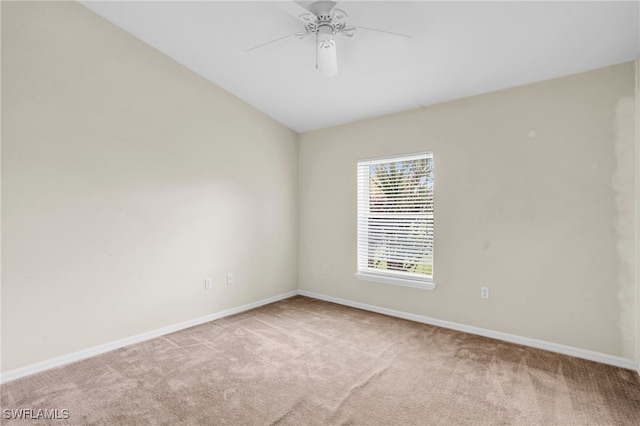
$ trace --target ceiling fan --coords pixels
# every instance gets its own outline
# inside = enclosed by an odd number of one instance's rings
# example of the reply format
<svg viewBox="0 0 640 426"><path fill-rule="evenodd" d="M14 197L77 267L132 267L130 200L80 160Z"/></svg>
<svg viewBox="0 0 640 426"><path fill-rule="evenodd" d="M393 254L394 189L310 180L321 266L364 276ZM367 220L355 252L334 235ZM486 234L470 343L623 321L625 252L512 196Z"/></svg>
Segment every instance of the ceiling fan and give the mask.
<svg viewBox="0 0 640 426"><path fill-rule="evenodd" d="M304 1L294 1L294 3L301 7L303 12L297 16L304 24L302 31L287 35L250 48L247 52L290 37L295 37L301 40L315 38L316 58L316 69L326 76L333 76L337 74L337 56L335 36L339 35L348 38L354 38L357 29L370 30L407 38L411 38L410 36L389 31L354 25L347 25L346 20L349 16L345 11L336 7L338 2L321 0L312 2Z"/></svg>

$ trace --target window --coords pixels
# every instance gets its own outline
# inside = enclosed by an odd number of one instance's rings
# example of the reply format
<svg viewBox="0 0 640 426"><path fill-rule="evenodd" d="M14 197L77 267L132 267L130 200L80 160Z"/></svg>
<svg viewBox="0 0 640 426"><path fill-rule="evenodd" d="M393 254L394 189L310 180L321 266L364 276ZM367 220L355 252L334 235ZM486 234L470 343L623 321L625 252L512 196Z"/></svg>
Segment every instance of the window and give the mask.
<svg viewBox="0 0 640 426"><path fill-rule="evenodd" d="M428 289L436 288L433 282L433 258L434 224L433 186L434 178L432 152L406 156L362 161L357 164L358 206L357 252L358 263L356 277L361 279Z"/></svg>

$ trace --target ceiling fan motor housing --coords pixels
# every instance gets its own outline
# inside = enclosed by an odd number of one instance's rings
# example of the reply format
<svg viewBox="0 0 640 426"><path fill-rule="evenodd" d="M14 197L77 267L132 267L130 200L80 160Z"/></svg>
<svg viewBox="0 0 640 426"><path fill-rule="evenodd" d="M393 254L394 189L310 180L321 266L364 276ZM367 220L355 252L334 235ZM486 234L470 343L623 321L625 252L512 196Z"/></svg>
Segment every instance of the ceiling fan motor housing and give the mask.
<svg viewBox="0 0 640 426"><path fill-rule="evenodd" d="M331 20L331 10L335 7L337 3L333 1L317 1L310 5L306 8L320 19L325 20Z"/></svg>
<svg viewBox="0 0 640 426"><path fill-rule="evenodd" d="M344 11L335 8L337 2L329 1L317 1L308 7L308 10L312 12L315 19L311 20L305 14L300 16L308 23L304 27L309 34L315 34L320 41L327 41L333 38L333 36L339 33L345 29L346 25L342 19L348 16Z"/></svg>

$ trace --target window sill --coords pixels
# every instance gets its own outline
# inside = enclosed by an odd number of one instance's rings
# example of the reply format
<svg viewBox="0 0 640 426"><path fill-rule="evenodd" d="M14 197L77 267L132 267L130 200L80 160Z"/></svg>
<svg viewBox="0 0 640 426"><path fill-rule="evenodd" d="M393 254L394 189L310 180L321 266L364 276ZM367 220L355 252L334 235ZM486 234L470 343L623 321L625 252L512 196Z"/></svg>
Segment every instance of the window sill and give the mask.
<svg viewBox="0 0 640 426"><path fill-rule="evenodd" d="M370 281L388 284L398 285L415 288L426 290L434 290L436 287L435 283L431 281L420 281L394 277L356 272L355 277L360 280Z"/></svg>

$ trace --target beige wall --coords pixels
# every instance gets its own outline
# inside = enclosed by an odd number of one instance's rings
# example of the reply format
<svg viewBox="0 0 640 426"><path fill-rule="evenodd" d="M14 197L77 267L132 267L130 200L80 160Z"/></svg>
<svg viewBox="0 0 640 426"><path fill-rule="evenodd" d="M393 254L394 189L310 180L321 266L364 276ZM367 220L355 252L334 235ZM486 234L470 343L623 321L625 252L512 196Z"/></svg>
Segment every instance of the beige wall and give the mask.
<svg viewBox="0 0 640 426"><path fill-rule="evenodd" d="M291 291L297 289L297 135L74 2L36 3L2 3L2 372ZM227 287L224 282L226 272L234 272L236 284ZM205 291L203 278L213 277L213 289Z"/></svg>
<svg viewBox="0 0 640 426"><path fill-rule="evenodd" d="M634 104L634 65L627 63L608 68L301 135L299 149L299 285L301 289L378 306L633 359L637 321L634 281L619 275L618 232L620 221L616 196L635 199L634 183L614 190L612 178L619 165L615 154L620 105ZM363 281L353 278L356 267L356 160L428 150L434 151L435 173L435 280L438 289L429 291ZM478 296L482 285L491 288L491 298L485 301ZM330 274L321 274L321 266L329 263ZM630 301L620 297L631 293Z"/></svg>
<svg viewBox="0 0 640 426"><path fill-rule="evenodd" d="M636 114L635 118L636 122L636 252L640 258L640 56L635 62L635 68L636 74L635 78L636 84ZM637 320L636 358L638 365L638 371L640 374L640 261L636 261L636 280Z"/></svg>

